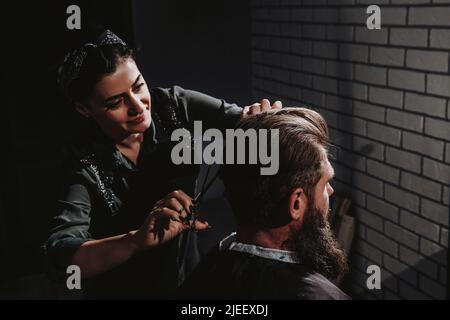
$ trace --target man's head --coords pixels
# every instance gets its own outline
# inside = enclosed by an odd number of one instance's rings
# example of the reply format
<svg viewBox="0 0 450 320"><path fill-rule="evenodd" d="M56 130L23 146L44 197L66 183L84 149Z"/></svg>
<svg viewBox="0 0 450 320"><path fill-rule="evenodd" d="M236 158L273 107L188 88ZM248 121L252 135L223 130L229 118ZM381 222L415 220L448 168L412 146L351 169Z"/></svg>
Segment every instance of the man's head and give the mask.
<svg viewBox="0 0 450 320"><path fill-rule="evenodd" d="M345 268L345 258L342 251L338 249L328 224L329 198L333 192L330 182L335 172L329 162L327 153L329 142L328 128L324 119L317 112L304 108L286 108L278 110L273 110L242 119L237 127L244 130L251 129L279 129L279 172L272 176L260 175L260 165L223 165L222 176L227 190L227 194L239 226L259 232L266 232L284 240L281 248L297 251L304 264L330 278L336 278Z"/></svg>

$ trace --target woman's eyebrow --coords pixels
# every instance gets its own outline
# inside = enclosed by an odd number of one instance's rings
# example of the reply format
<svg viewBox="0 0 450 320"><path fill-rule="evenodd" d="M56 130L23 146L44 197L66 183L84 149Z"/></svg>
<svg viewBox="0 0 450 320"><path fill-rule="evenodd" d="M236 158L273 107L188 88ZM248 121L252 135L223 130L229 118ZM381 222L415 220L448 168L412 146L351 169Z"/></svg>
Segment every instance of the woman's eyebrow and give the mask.
<svg viewBox="0 0 450 320"><path fill-rule="evenodd" d="M104 101L104 103L106 103L110 101L121 97L125 95L127 93L122 93L106 98ZM134 87L140 79L142 75L140 74L139 74L136 79L133 83L131 87Z"/></svg>
<svg viewBox="0 0 450 320"><path fill-rule="evenodd" d="M139 74L136 79L132 85L132 87L134 87L140 79L141 78L141 74Z"/></svg>

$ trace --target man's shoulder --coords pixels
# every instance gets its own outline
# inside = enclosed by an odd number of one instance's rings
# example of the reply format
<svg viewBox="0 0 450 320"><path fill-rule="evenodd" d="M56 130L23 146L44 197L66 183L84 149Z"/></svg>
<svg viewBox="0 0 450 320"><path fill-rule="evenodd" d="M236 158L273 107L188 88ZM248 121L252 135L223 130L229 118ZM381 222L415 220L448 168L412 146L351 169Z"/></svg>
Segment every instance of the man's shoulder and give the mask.
<svg viewBox="0 0 450 320"><path fill-rule="evenodd" d="M308 273L307 273L302 276L300 282L302 283L301 288L298 293L301 299L328 300L347 300L352 299L329 280L325 277L319 273L315 272Z"/></svg>
<svg viewBox="0 0 450 320"><path fill-rule="evenodd" d="M273 259L268 259L260 256L256 256L249 253L230 250L217 250L211 252L210 261L215 264L223 266L229 264L235 266L251 268L253 273L259 274L263 286L273 289L280 288L279 293L283 292L285 298L316 300L346 300L351 298L329 280L321 274L310 270L300 263L294 263Z"/></svg>
<svg viewBox="0 0 450 320"><path fill-rule="evenodd" d="M317 273L310 272L301 264L283 262L265 258L248 253L225 249L221 250L219 245L209 252L183 286L183 290L187 296L204 297L211 296L219 298L257 298L282 299L329 300L343 300L350 298L323 276Z"/></svg>
<svg viewBox="0 0 450 320"><path fill-rule="evenodd" d="M229 250L220 250L216 247L203 262L200 273L204 275L209 272L218 273L230 281L232 281L245 275L252 275L246 280L259 288L259 293L253 293L259 296L272 298L277 297L283 299L328 300L347 300L351 298L347 295L335 285L321 274L315 272L311 272L301 264L290 263L263 258L248 253ZM257 279L257 283L252 283Z"/></svg>
<svg viewBox="0 0 450 320"><path fill-rule="evenodd" d="M261 258L259 258L258 266L264 276L262 277L267 283L266 285L273 288L279 288L283 294L283 298L290 299L315 300L346 300L351 298L347 295L328 279L319 273L311 271L300 263L289 263Z"/></svg>

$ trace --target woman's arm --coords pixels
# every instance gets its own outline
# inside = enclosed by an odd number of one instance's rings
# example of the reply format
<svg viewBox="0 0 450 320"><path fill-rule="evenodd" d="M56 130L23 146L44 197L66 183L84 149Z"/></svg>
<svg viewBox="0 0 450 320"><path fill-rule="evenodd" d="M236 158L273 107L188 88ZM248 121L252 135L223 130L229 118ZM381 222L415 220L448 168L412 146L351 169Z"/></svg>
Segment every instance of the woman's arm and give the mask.
<svg viewBox="0 0 450 320"><path fill-rule="evenodd" d="M254 103L243 108L235 104L229 103L222 99L219 99L197 91L185 89L178 86L174 86L171 88L152 88L151 92L154 111L158 114L164 127L170 131L181 126L185 126L188 130L194 121L202 121L202 125L203 129L215 128L221 130L229 128L234 128L238 121L243 117L274 108L278 109L282 107L281 102L277 101L271 106L269 100L264 99L259 103Z"/></svg>
<svg viewBox="0 0 450 320"><path fill-rule="evenodd" d="M169 90L169 93L173 98L182 113L186 115L188 122L191 123L194 121L202 121L203 129L214 128L222 130L228 128L233 128L243 113L243 108L235 104L229 103L224 100L213 97L203 93L192 90L184 89L178 86L175 86Z"/></svg>
<svg viewBox="0 0 450 320"><path fill-rule="evenodd" d="M262 99L260 103L253 103L242 108L235 104L229 103L222 99L218 99L197 91L184 89L175 85L171 91L175 98L179 106L188 115L188 119L191 121L201 120L203 123L203 128L215 128L220 129L233 128L240 119L246 116L255 114L272 109L278 109L282 107L282 103L280 101L276 101L271 105L269 99Z"/></svg>
<svg viewBox="0 0 450 320"><path fill-rule="evenodd" d="M123 263L133 256L137 251L137 247L133 240L133 233L131 233L111 237L97 240L92 240L84 242L76 251L72 259L72 264L79 266L81 271L82 278L89 278L105 272Z"/></svg>
<svg viewBox="0 0 450 320"><path fill-rule="evenodd" d="M181 190L176 190L156 203L153 209L145 221L139 229L125 234L97 240L92 240L84 242L75 253L72 259L72 263L80 267L82 278L89 278L105 272L125 262L138 252L151 248L171 240L190 226L183 223L181 219L185 218L193 205L192 198L187 195ZM208 224L203 222L198 221L193 227L197 230L202 230L208 228Z"/></svg>
<svg viewBox="0 0 450 320"><path fill-rule="evenodd" d="M105 272L125 262L138 252L158 245L173 238L187 228L179 220L185 216L192 204L192 199L181 191L175 191L156 203L152 211L139 229L131 231L125 234L95 240L90 233L91 211L91 200L88 189L85 184L85 177L80 171L66 178L70 181L64 191L64 195L58 202L58 213L53 220L53 225L48 238L43 247L46 258L49 276L56 281L64 281L67 275L66 270L69 265L79 265L82 278L89 278ZM199 230L207 228L207 224L198 222L194 227ZM185 209L178 212L181 208Z"/></svg>
<svg viewBox="0 0 450 320"><path fill-rule="evenodd" d="M48 276L55 281L62 281L67 276L66 269L72 262L72 258L77 249L85 242L93 239L89 231L90 225L91 200L88 189L85 184L85 179L80 171L73 173L69 173L66 177L67 184L62 189L62 196L57 202L57 213L53 219L48 238L44 244L42 249L45 256Z"/></svg>

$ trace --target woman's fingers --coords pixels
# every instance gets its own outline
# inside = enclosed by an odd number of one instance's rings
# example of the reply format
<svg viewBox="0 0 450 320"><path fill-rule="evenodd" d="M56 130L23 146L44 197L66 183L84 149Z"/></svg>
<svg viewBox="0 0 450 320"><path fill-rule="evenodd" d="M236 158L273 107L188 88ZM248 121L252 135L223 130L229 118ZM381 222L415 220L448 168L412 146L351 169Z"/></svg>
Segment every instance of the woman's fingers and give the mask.
<svg viewBox="0 0 450 320"><path fill-rule="evenodd" d="M152 226L150 230L154 235L154 239L159 243L171 239L185 230L189 229L193 229L197 231L204 230L210 228L209 224L206 222L199 221L193 216L191 220L186 221L187 216L194 213L191 212L191 207L195 205L193 199L181 190L176 190L157 202L154 207L150 217L153 222L149 222Z"/></svg>
<svg viewBox="0 0 450 320"><path fill-rule="evenodd" d="M171 220L174 221L182 223L182 221L180 218L180 214L179 212L174 210L167 207L163 207L161 213Z"/></svg>
<svg viewBox="0 0 450 320"><path fill-rule="evenodd" d="M178 212L183 218L190 212L190 208L194 205L193 199L186 194L186 193L181 190L175 190L169 194L164 198L155 203L155 208L167 207Z"/></svg>
<svg viewBox="0 0 450 320"><path fill-rule="evenodd" d="M250 106L249 110L248 115L252 115L257 114L261 112L261 106L259 105L253 104L255 105Z"/></svg>
<svg viewBox="0 0 450 320"><path fill-rule="evenodd" d="M165 207L166 207L177 212L182 218L185 218L187 215L187 211L184 204L183 206L182 201L174 197L167 199L167 201L165 203Z"/></svg>
<svg viewBox="0 0 450 320"><path fill-rule="evenodd" d="M262 99L260 103L255 103L251 105L247 106L244 107L242 113L241 118L244 118L249 115L253 115L269 110L274 109L278 109L282 108L282 104L281 101L275 101L272 106L270 102L268 99Z"/></svg>
<svg viewBox="0 0 450 320"><path fill-rule="evenodd" d="M194 226L195 230L199 231L204 230L212 228L211 227L208 223L209 222L204 221L204 222L196 220Z"/></svg>
<svg viewBox="0 0 450 320"><path fill-rule="evenodd" d="M171 196L176 199L178 200L178 201L182 206L185 210L186 212L190 213L190 207L194 205L193 200L190 196L187 195L184 191L180 190L175 190L175 191L171 193ZM179 210L183 209L181 207L177 209Z"/></svg>
<svg viewBox="0 0 450 320"><path fill-rule="evenodd" d="M163 207L156 210L151 216L154 222L150 224L154 226L148 231L153 232L155 240L158 239L159 244L160 243L171 239L184 230L182 221L178 212L167 207Z"/></svg>
<svg viewBox="0 0 450 320"><path fill-rule="evenodd" d="M270 101L267 99L263 99L261 102L261 112L263 112L269 110L271 108Z"/></svg>
<svg viewBox="0 0 450 320"><path fill-rule="evenodd" d="M282 102L280 101L275 101L272 106L272 109L281 109L282 107Z"/></svg>
<svg viewBox="0 0 450 320"><path fill-rule="evenodd" d="M270 102L268 99L264 99L259 103L255 103L250 106L248 114L251 115L257 114L270 109Z"/></svg>

